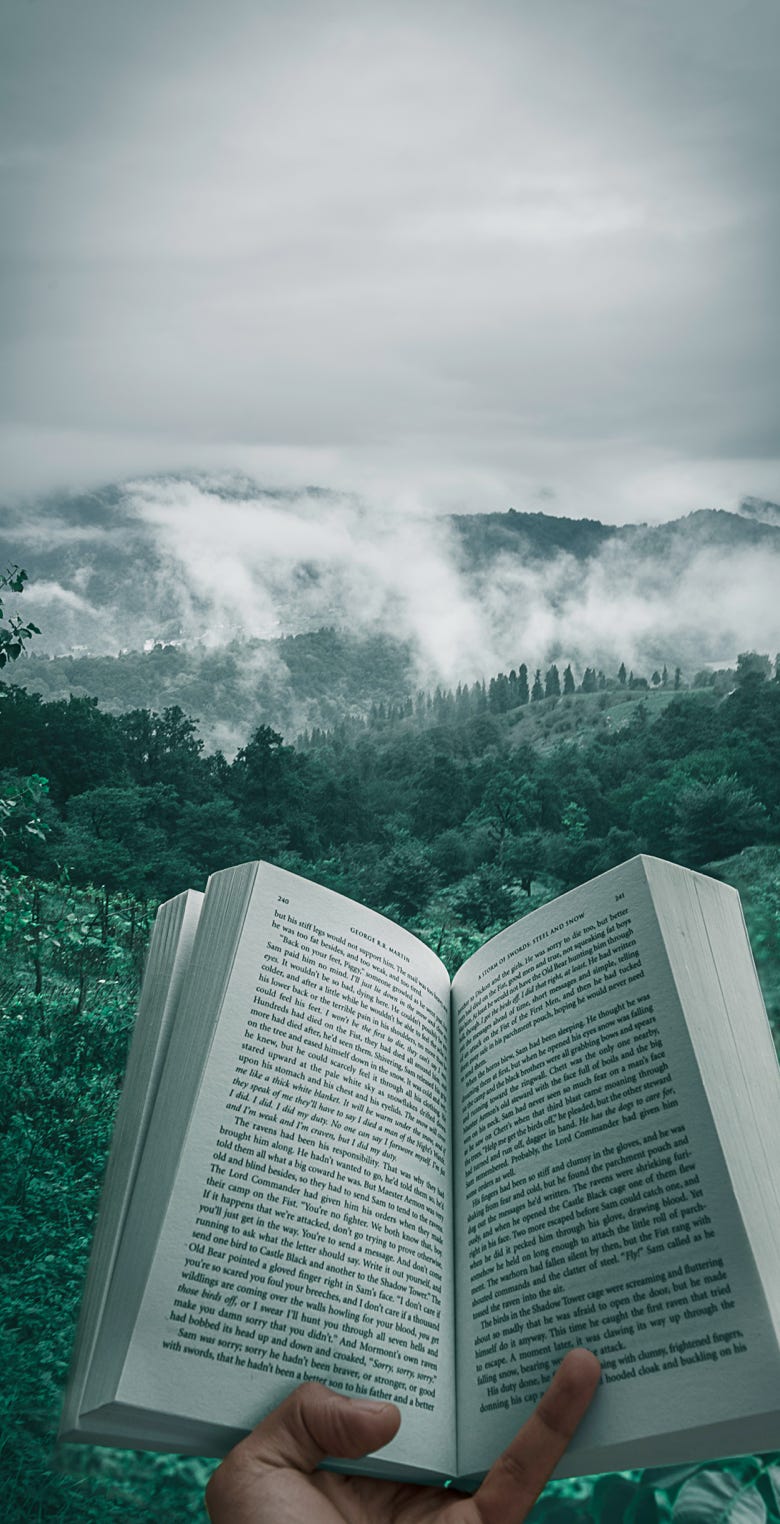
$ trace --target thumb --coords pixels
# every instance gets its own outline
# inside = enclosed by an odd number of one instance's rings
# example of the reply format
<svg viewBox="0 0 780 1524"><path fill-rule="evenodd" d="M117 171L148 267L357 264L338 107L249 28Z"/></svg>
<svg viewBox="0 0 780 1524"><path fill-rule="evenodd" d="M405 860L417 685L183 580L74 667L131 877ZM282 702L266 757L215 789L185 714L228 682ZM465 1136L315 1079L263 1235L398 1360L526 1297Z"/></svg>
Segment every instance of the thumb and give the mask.
<svg viewBox="0 0 780 1524"><path fill-rule="evenodd" d="M245 1452L244 1458L258 1467L285 1467L308 1473L312 1472L325 1456L355 1458L388 1444L399 1428L401 1415L393 1403L354 1399L338 1394L319 1382L309 1382L300 1386L257 1426L237 1448Z"/></svg>

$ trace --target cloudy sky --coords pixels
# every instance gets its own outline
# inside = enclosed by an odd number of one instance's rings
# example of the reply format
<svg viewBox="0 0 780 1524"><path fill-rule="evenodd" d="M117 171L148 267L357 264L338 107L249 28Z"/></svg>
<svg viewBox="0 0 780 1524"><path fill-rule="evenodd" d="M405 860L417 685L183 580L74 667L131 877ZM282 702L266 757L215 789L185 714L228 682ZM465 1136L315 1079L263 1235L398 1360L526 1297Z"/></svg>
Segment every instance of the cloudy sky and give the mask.
<svg viewBox="0 0 780 1524"><path fill-rule="evenodd" d="M780 9L776 0L391 0L222 0L4 0L0 9L0 258L3 276L0 318L0 478L8 495L88 485L158 470L242 470L269 486L317 483L411 510L530 508L615 521L665 518L702 506L731 507L744 492L780 498L777 271Z"/></svg>

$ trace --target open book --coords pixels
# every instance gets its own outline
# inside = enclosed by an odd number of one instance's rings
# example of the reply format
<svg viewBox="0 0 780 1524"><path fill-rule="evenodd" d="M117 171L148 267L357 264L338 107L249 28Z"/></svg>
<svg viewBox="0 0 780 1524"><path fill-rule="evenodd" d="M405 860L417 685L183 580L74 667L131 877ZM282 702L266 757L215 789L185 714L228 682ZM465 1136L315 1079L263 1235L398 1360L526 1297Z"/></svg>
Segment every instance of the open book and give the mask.
<svg viewBox="0 0 780 1524"><path fill-rule="evenodd" d="M96 1231L60 1434L67 1439L220 1456L304 1379L320 1380L345 1393L393 1400L402 1408L402 1426L392 1443L364 1461L327 1460L332 1469L425 1482L452 1478L474 1487L527 1416L567 1348L584 1343L602 1359L603 1384L556 1475L585 1474L780 1447L780 1076L736 892L714 880L643 855L533 912L475 952L452 980L436 955L395 923L337 894L263 862L214 874L204 896L191 891L162 906L156 922Z"/></svg>

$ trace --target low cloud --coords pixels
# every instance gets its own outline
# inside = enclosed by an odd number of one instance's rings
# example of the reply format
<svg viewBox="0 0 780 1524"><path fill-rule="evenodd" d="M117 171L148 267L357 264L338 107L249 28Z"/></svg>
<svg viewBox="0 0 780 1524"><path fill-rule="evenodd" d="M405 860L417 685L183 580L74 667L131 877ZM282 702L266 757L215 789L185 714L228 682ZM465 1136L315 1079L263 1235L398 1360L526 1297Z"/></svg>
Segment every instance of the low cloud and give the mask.
<svg viewBox="0 0 780 1524"><path fill-rule="evenodd" d="M36 604L47 608L53 605L61 607L78 616L93 618L98 612L90 602L79 594L74 588L67 588L54 581L39 580L35 582L34 599ZM26 611L30 601L29 592L24 610ZM21 605L14 605L18 612L22 612Z"/></svg>
<svg viewBox="0 0 780 1524"><path fill-rule="evenodd" d="M776 611L780 555L763 529L723 515L699 515L672 525L618 531L588 560L563 551L545 560L516 525L517 552L488 552L488 540L479 535L477 561L468 565L456 520L431 518L409 497L376 507L352 495L307 490L270 493L234 476L193 481L145 478L127 484L116 511L122 525L111 538L98 533L93 543L74 534L68 576L32 581L23 601L31 618L40 602L47 610L40 647L52 648L51 631L59 630L58 645L111 651L157 638L180 638L213 650L237 636L266 639L332 625L362 636L380 633L409 643L416 660L416 681L425 686L470 681L525 662L531 667L570 661L579 674L586 664L614 670L621 661L644 673L667 660L691 669L708 662L732 661L739 650L756 648L773 652L780 643ZM265 677L284 685L286 671L271 647L257 653ZM105 588L114 588L114 602L106 602Z"/></svg>
<svg viewBox="0 0 780 1524"><path fill-rule="evenodd" d="M688 671L709 663L733 663L738 651L755 648L773 653L779 638L776 591L780 574L780 537L774 555L763 549L738 548L725 555L723 546L706 545L693 527L680 535L673 557L661 548L638 555L636 543L621 537L607 543L600 554L585 564L566 554L541 567L504 556L481 583L485 631L489 633L492 652L502 651L501 666L509 659L543 667L552 660L571 663L579 676L587 664L613 673L621 661L648 677L655 666L678 661Z"/></svg>

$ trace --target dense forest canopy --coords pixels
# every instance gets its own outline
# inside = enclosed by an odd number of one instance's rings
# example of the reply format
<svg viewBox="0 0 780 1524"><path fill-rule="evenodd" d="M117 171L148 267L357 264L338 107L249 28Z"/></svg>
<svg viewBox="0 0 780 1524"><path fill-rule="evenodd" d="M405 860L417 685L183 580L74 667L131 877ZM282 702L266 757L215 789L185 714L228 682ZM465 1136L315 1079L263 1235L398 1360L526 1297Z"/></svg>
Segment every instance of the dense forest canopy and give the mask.
<svg viewBox="0 0 780 1524"><path fill-rule="evenodd" d="M780 723L780 686L766 657L743 656L733 690L721 697L710 684L690 692L675 691L674 678L658 674L658 693L623 672L614 693L583 680L575 693L554 666L530 681L525 669L450 694L441 692L374 715L369 725L343 723L294 747L269 725L260 725L232 760L205 750L196 725L178 706L113 715L86 697L48 702L11 683L0 688L0 786L6 805L4 856L7 869L51 881L66 873L70 882L160 900L188 885L202 887L209 872L247 858L264 855L402 918L425 916L472 923L481 932L511 915L521 888L565 889L642 850L700 867L753 845L780 841L780 781L775 763ZM663 703L652 720L648 712L652 699Z"/></svg>

